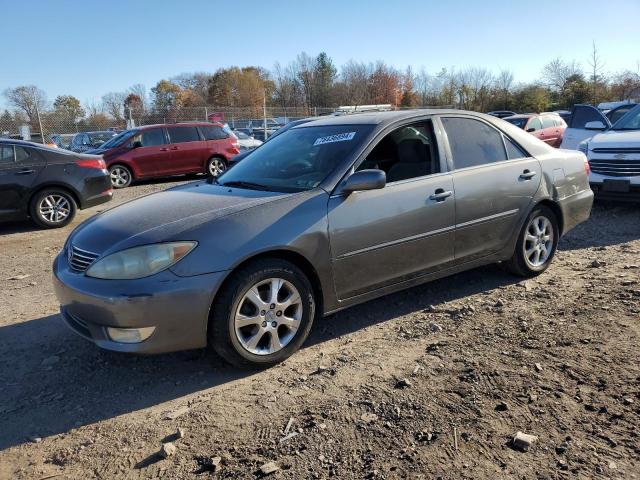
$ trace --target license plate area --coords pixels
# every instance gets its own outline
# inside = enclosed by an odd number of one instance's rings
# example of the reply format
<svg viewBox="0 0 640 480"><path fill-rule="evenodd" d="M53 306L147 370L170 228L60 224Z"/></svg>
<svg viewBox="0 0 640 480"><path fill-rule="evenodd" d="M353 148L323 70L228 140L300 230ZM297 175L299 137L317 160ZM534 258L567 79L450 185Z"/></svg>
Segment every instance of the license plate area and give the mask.
<svg viewBox="0 0 640 480"><path fill-rule="evenodd" d="M618 179L612 180L608 179L603 181L603 191L610 192L622 192L626 193L630 191L630 180L616 180Z"/></svg>

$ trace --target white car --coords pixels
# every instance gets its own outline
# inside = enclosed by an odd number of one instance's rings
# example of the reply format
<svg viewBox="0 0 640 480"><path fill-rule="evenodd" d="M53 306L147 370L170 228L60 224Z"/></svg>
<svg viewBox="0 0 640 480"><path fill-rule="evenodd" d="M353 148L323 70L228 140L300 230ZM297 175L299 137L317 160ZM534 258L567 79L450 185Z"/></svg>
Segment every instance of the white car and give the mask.
<svg viewBox="0 0 640 480"><path fill-rule="evenodd" d="M610 127L624 115L633 108L637 104L628 102L619 105L609 110L604 110L588 105L575 105L569 117L563 116L567 125L560 148L577 150L579 143L593 136L599 131L603 131ZM600 104L599 106L607 106L610 104Z"/></svg>
<svg viewBox="0 0 640 480"><path fill-rule="evenodd" d="M232 132L238 140L239 146L242 151L254 149L263 144L263 142L241 131L236 130Z"/></svg>
<svg viewBox="0 0 640 480"><path fill-rule="evenodd" d="M580 143L578 149L587 155L591 171L589 181L592 189L597 197L618 200L640 200L640 104L627 113L610 128Z"/></svg>

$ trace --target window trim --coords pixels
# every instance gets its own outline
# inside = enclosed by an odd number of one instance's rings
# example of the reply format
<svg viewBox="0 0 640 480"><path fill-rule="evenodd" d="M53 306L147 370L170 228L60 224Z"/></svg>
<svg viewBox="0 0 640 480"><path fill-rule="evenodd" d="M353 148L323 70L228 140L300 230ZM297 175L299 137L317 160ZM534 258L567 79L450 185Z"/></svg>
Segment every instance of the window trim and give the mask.
<svg viewBox="0 0 640 480"><path fill-rule="evenodd" d="M498 164L503 164L521 161L525 159L533 158L531 154L519 143L496 126L487 121L482 118L470 115L451 113L434 116L440 124L440 129L443 140L442 142L446 150L448 166L451 173L489 167ZM459 168L455 168L453 161L453 154L452 154L447 133L441 121L441 118L463 118L477 121L483 123L498 132L502 137L503 147L505 151L506 160ZM505 137L510 140L528 156L515 159L509 159L504 138Z"/></svg>

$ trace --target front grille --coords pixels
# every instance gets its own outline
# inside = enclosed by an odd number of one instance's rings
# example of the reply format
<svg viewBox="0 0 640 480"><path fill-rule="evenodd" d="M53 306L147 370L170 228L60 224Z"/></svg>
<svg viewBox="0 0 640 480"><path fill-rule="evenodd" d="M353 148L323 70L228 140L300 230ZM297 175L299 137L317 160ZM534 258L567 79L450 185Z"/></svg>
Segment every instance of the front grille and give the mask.
<svg viewBox="0 0 640 480"><path fill-rule="evenodd" d="M70 246L68 255L68 259L71 269L77 272L85 272L90 265L97 259L99 255L95 253L80 249L74 246Z"/></svg>
<svg viewBox="0 0 640 480"><path fill-rule="evenodd" d="M628 160L606 159L592 159L589 161L590 167L592 172L602 175L614 177L621 177L640 176L640 160Z"/></svg>
<svg viewBox="0 0 640 480"><path fill-rule="evenodd" d="M609 154L634 154L640 153L640 147L629 147L615 148L598 147L591 150L596 153Z"/></svg>

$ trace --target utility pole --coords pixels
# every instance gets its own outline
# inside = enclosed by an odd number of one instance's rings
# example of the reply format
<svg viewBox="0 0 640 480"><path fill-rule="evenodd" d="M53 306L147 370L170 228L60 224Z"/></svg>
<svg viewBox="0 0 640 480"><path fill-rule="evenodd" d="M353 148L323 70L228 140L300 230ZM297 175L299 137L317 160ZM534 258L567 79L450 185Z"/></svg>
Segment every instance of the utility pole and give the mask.
<svg viewBox="0 0 640 480"><path fill-rule="evenodd" d="M45 141L44 132L42 124L39 110L38 105L38 100L40 100L36 97L35 107L38 121L39 125L40 133L42 141L42 144L45 145Z"/></svg>
<svg viewBox="0 0 640 480"><path fill-rule="evenodd" d="M263 92L263 120L264 134L265 142L268 138L267 134L267 130L266 111L266 89L264 89Z"/></svg>

